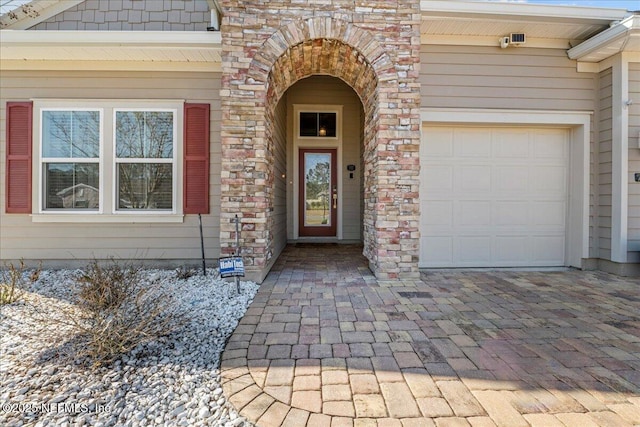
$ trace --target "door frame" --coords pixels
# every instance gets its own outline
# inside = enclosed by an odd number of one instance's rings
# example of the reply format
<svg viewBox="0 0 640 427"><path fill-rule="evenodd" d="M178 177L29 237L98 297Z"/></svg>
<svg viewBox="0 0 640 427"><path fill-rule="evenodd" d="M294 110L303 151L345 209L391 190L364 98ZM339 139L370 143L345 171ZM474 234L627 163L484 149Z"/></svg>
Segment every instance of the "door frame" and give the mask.
<svg viewBox="0 0 640 427"><path fill-rule="evenodd" d="M298 148L299 161L299 165L305 164L304 157L305 153L317 153L330 154L331 157L330 168L331 177L329 185L331 190L329 197L329 214L331 221L330 226L321 227L317 227L317 230L310 230L300 237L322 237L337 238L338 226L339 193L337 193L338 198L336 201L336 208L332 208L333 202L333 187L335 186L337 192L338 180L337 174L338 170L337 148ZM300 185L298 187L298 216L300 220L299 227L299 233L301 233L303 228L308 228L313 229L313 226L305 226L302 222L304 217L305 205L306 202L303 197L304 187ZM305 167L299 167L299 173L298 180L299 184L305 182ZM328 236L322 233L328 231Z"/></svg>
<svg viewBox="0 0 640 427"><path fill-rule="evenodd" d="M293 182L292 194L293 240L315 239L342 240L343 236L343 231L342 227L343 219L343 191L342 150L342 127L343 105L315 104L293 104L293 154L292 152L293 168L292 180ZM299 178L301 165L299 163L300 149L336 149L337 157L337 174L336 174L338 189L337 228L335 237L314 237L300 236L299 196L301 183ZM321 138L299 137L299 123L298 121L299 113L304 111L327 112L333 112L337 113L337 130L335 138Z"/></svg>

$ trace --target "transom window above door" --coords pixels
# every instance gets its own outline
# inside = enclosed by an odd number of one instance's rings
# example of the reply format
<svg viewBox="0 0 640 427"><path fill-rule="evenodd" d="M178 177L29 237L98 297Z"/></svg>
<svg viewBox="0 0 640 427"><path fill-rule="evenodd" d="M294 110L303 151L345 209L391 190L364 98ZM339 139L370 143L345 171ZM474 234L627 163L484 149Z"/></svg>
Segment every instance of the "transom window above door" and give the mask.
<svg viewBox="0 0 640 427"><path fill-rule="evenodd" d="M299 114L299 136L303 137L337 138L337 112L315 112L301 111Z"/></svg>

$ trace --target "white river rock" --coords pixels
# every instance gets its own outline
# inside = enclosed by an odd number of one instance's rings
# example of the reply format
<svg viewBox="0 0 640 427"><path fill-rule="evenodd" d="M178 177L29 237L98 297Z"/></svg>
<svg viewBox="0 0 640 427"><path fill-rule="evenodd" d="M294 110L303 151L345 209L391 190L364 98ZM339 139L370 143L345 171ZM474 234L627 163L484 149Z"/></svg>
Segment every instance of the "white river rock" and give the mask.
<svg viewBox="0 0 640 427"><path fill-rule="evenodd" d="M63 311L72 311L79 309L71 303L78 288L79 270L46 270L41 272L39 279L27 289L21 300L1 307L0 318L0 402L3 406L0 412L0 426L36 425L103 426L128 425L132 426L173 425L235 427L252 426L232 408L224 396L220 384L219 361L224 344L257 292L258 286L251 282L242 282L240 295L236 290L235 283L216 279L214 270L209 269L206 278L201 273L184 280L177 279L173 270L147 270L142 272L147 283L156 283L173 298L176 310L187 314L185 323L167 337L142 344L109 366L88 367L74 360L71 341L74 337L73 327L66 323Z"/></svg>

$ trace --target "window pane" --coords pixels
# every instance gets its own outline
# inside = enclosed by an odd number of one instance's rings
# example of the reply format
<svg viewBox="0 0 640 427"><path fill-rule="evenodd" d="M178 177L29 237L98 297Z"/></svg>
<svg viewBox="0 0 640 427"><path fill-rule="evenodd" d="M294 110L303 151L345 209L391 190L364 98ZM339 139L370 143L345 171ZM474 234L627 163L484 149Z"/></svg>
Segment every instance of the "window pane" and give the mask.
<svg viewBox="0 0 640 427"><path fill-rule="evenodd" d="M331 190L330 186L331 180L331 153L304 153L304 164L305 177L304 190L305 199L304 226L331 226L331 208L330 204Z"/></svg>
<svg viewBox="0 0 640 427"><path fill-rule="evenodd" d="M94 158L99 157L100 145L100 117L98 111L43 111L43 133L42 137L43 149L43 157L48 158Z"/></svg>
<svg viewBox="0 0 640 427"><path fill-rule="evenodd" d="M171 158L173 154L173 112L167 112L117 111L116 116L116 152L118 158Z"/></svg>
<svg viewBox="0 0 640 427"><path fill-rule="evenodd" d="M45 209L72 209L95 210L99 209L99 165L95 163L49 163L44 165L45 173Z"/></svg>
<svg viewBox="0 0 640 427"><path fill-rule="evenodd" d="M159 164L153 164L127 163L125 164L118 164L118 209L167 210L172 210L172 165L167 163Z"/></svg>
<svg viewBox="0 0 640 427"><path fill-rule="evenodd" d="M318 136L318 117L317 113L300 112L300 136L309 136L313 137Z"/></svg>
<svg viewBox="0 0 640 427"><path fill-rule="evenodd" d="M319 136L336 137L336 113L319 113Z"/></svg>

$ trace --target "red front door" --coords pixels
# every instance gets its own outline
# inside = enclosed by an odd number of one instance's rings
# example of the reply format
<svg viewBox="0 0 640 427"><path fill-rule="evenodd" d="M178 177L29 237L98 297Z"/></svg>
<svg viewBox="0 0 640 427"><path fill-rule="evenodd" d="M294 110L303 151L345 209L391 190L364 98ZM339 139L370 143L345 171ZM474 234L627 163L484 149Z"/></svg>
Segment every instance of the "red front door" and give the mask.
<svg viewBox="0 0 640 427"><path fill-rule="evenodd" d="M337 228L337 205L338 201L337 184L337 149L299 149L299 155L300 175L299 180L300 184L299 203L299 236L312 236L335 237Z"/></svg>

